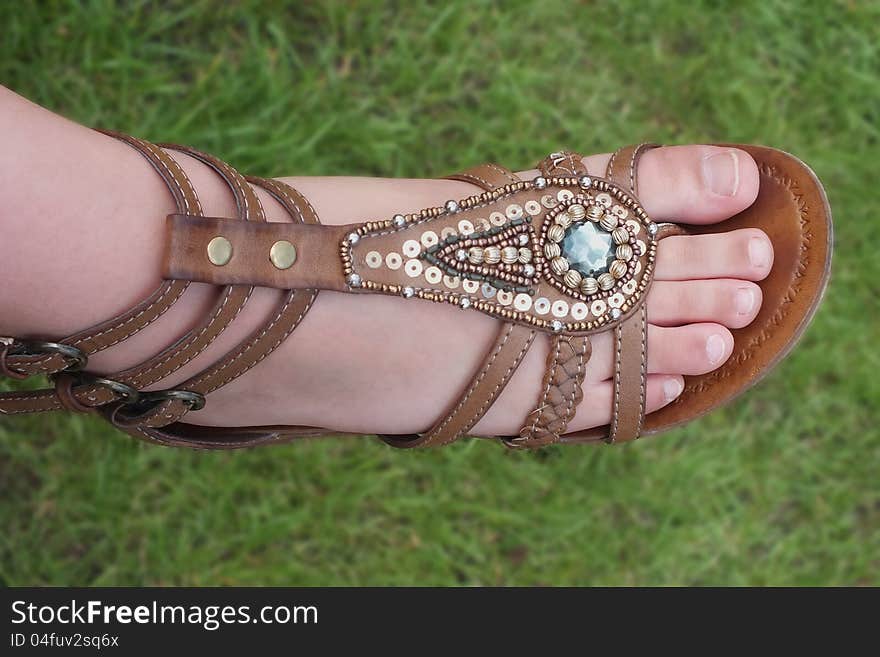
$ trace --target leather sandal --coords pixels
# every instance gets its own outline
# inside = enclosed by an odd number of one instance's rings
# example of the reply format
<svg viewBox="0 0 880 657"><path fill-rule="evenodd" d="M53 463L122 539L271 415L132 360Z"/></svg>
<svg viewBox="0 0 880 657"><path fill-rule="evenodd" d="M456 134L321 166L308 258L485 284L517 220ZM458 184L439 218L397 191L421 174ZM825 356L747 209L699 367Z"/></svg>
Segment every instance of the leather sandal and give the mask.
<svg viewBox="0 0 880 657"><path fill-rule="evenodd" d="M130 311L71 336L34 341L0 338L0 375L16 379L47 374L54 383L51 389L0 393L0 414L11 415L57 410L98 413L122 431L154 443L197 448L240 448L338 432L303 426L206 427L182 421L210 401L210 393L250 370L293 333L321 290L361 294L381 294L456 306L464 312L482 312L498 319L498 337L458 399L435 424L419 434L381 436L390 445L407 448L446 445L468 434L503 390L539 333L549 336L550 348L541 392L518 435L498 437L509 448L534 448L556 443L624 442L669 429L709 412L755 384L790 351L815 313L829 278L832 240L831 213L823 188L811 170L794 156L769 147L733 144L751 154L761 171L757 202L733 218L716 225L686 226L652 221L638 199L637 161L653 144L624 147L615 153L602 177L586 170L578 153L553 153L539 164L540 175L527 181L492 163L447 177L475 185L477 194L440 206L351 225L323 226L306 198L282 182L244 176L216 158L184 146L157 146L127 135L108 133L130 145L147 159L173 195L177 212L167 217L167 244L162 286ZM754 322L734 331L734 351L723 366L705 375L685 377L685 390L672 404L645 416L647 345L646 297L651 285L658 242L671 235L721 232L760 226L776 249L773 270L761 283L764 304ZM216 285L221 292L211 312L200 323L152 358L123 372L96 374L86 370L90 356L129 338L161 316L180 298L191 281ZM269 320L212 365L171 390L144 392L195 358L232 323L257 286L287 291ZM614 333L613 415L610 425L568 434L566 428L583 396L582 389L593 334L608 331ZM237 217L206 217L185 173L163 149L182 151L209 166L228 186L237 204ZM287 210L293 223L270 223L249 183L263 188Z"/></svg>

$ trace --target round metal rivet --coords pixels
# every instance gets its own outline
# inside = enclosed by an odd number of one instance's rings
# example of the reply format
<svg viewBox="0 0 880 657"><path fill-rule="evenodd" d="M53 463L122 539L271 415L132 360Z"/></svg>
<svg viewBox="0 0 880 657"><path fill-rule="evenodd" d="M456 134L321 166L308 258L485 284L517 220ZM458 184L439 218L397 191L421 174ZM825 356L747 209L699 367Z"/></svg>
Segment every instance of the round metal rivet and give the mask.
<svg viewBox="0 0 880 657"><path fill-rule="evenodd" d="M297 254L295 246L287 240L279 240L274 243L270 249L269 256L270 260L275 267L280 270L285 270L292 266L296 260ZM381 262L381 255L379 259Z"/></svg>
<svg viewBox="0 0 880 657"><path fill-rule="evenodd" d="M230 260L232 256L233 250L231 243L228 239L222 236L218 236L211 239L207 246L207 255L210 262L217 266L222 266L227 264Z"/></svg>

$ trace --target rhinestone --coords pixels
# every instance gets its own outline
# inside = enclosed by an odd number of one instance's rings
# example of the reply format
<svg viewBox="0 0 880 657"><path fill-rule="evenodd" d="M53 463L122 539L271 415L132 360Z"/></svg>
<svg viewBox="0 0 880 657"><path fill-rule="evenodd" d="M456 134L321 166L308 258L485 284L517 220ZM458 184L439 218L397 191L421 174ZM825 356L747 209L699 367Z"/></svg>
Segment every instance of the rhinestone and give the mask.
<svg viewBox="0 0 880 657"><path fill-rule="evenodd" d="M558 320L553 320L550 324L551 329L555 332L559 332L563 329L564 325L561 321L557 319Z"/></svg>
<svg viewBox="0 0 880 657"><path fill-rule="evenodd" d="M484 253L484 260L486 264L498 264L501 260L501 249L496 246L490 246L485 248Z"/></svg>
<svg viewBox="0 0 880 657"><path fill-rule="evenodd" d="M455 200L450 200L445 203L445 210L449 213L455 213L459 211L459 205Z"/></svg>
<svg viewBox="0 0 880 657"><path fill-rule="evenodd" d="M385 262L387 267L392 270L396 270L400 268L402 264L402 259L401 255L395 252L389 252L385 258Z"/></svg>
<svg viewBox="0 0 880 657"><path fill-rule="evenodd" d="M521 263L525 264L531 262L533 256L531 248L521 247L518 251L517 260Z"/></svg>
<svg viewBox="0 0 880 657"><path fill-rule="evenodd" d="M590 177L585 175L580 177L578 182L580 186L585 189L589 188L592 184L592 181Z"/></svg>
<svg viewBox="0 0 880 657"><path fill-rule="evenodd" d="M463 248L455 251L455 256L457 261L463 262L468 259L469 255L467 251Z"/></svg>
<svg viewBox="0 0 880 657"><path fill-rule="evenodd" d="M347 235L347 240L350 245L354 245L358 243L360 239L360 237L356 232L352 232Z"/></svg>
<svg viewBox="0 0 880 657"><path fill-rule="evenodd" d="M568 212L571 216L574 221L579 221L583 219L586 215L586 210L583 205L579 204L573 204L568 208Z"/></svg>
<svg viewBox="0 0 880 657"><path fill-rule="evenodd" d="M421 251L421 246L418 241L411 239L404 242L402 248L403 254L411 258L418 256Z"/></svg>
<svg viewBox="0 0 880 657"><path fill-rule="evenodd" d="M347 276L346 280L348 284L352 287L360 287L362 283L361 276L356 273L352 273Z"/></svg>
<svg viewBox="0 0 880 657"><path fill-rule="evenodd" d="M585 277L581 282L579 287L581 292L586 295L591 295L596 293L599 289L599 285L597 281L594 277Z"/></svg>
<svg viewBox="0 0 880 657"><path fill-rule="evenodd" d="M544 253L547 259L553 259L561 254L561 249L559 244L551 242L549 242L544 245Z"/></svg>
<svg viewBox="0 0 880 657"><path fill-rule="evenodd" d="M566 271L567 272L570 266L569 262L565 257L559 256L554 258L551 262L551 267L554 272L559 275L563 275Z"/></svg>
<svg viewBox="0 0 880 657"><path fill-rule="evenodd" d="M525 246L529 244L530 240L529 235L525 233L522 233L518 236L517 241L520 246Z"/></svg>
<svg viewBox="0 0 880 657"><path fill-rule="evenodd" d="M614 247L610 234L600 229L592 222L575 224L567 230L561 244L562 252L569 261L572 268L577 269L583 276L596 276L607 271L614 258Z"/></svg>
<svg viewBox="0 0 880 657"><path fill-rule="evenodd" d="M404 298L410 298L414 296L415 292L414 288L409 286L402 288L402 289L401 293Z"/></svg>
<svg viewBox="0 0 880 657"><path fill-rule="evenodd" d="M459 301L459 306L463 309L468 309L471 305L471 300L467 297L461 297Z"/></svg>
<svg viewBox="0 0 880 657"><path fill-rule="evenodd" d="M532 304L532 300L529 295L524 293L520 293L515 296L513 303L515 309L521 311L527 311L531 309Z"/></svg>
<svg viewBox="0 0 880 657"><path fill-rule="evenodd" d="M544 189L547 185L547 181L545 177L540 176L533 179L533 183L536 189Z"/></svg>
<svg viewBox="0 0 880 657"><path fill-rule="evenodd" d="M622 314L621 310L617 308L612 308L610 312L610 316L612 320L616 320L620 318Z"/></svg>
<svg viewBox="0 0 880 657"><path fill-rule="evenodd" d="M366 254L365 259L367 266L373 269L379 268L383 261L381 254L377 251L371 251Z"/></svg>
<svg viewBox="0 0 880 657"><path fill-rule="evenodd" d="M554 317L561 318L567 316L569 309L568 303L563 300L558 300L552 303L551 312Z"/></svg>
<svg viewBox="0 0 880 657"><path fill-rule="evenodd" d="M648 234L652 236L652 237L656 235L658 231L658 227L656 223L652 222L649 222L646 227Z"/></svg>
<svg viewBox="0 0 880 657"><path fill-rule="evenodd" d="M547 314L550 310L551 305L549 300L545 297L538 297L534 302L534 310L536 314L543 315Z"/></svg>
<svg viewBox="0 0 880 657"><path fill-rule="evenodd" d="M526 264L522 270L523 275L529 278L533 277L535 274L535 267L530 264Z"/></svg>
<svg viewBox="0 0 880 657"><path fill-rule="evenodd" d="M411 259L406 262L404 268L406 273L409 277L414 278L420 276L423 270L423 266L421 261L416 259Z"/></svg>
<svg viewBox="0 0 880 657"><path fill-rule="evenodd" d="M599 285L600 289L605 290L610 290L614 285L616 281L612 274L607 272L600 275L597 280Z"/></svg>
<svg viewBox="0 0 880 657"><path fill-rule="evenodd" d="M395 227L400 228L406 224L406 220L403 214L397 214L392 217L392 222Z"/></svg>

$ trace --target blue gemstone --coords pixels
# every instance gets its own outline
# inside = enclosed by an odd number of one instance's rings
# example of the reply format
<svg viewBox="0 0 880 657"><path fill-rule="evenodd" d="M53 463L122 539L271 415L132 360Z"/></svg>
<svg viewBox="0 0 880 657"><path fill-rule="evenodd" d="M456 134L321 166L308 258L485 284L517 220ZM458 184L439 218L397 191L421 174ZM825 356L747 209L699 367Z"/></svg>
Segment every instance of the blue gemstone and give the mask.
<svg viewBox="0 0 880 657"><path fill-rule="evenodd" d="M602 229L596 224L590 221L572 224L565 232L561 245L562 254L568 261L571 268L577 270L584 276L596 277L608 271L611 264L615 258L615 246L610 233Z"/></svg>

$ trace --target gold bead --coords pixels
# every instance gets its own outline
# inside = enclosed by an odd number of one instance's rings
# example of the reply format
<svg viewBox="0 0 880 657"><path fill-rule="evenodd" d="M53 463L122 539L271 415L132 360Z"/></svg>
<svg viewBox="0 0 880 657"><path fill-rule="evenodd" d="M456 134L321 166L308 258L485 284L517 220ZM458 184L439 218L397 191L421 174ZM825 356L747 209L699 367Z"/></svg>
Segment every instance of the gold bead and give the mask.
<svg viewBox="0 0 880 657"><path fill-rule="evenodd" d="M577 290L582 279L582 276L579 271L573 269L569 269L565 274L564 279L565 284L569 287Z"/></svg>
<svg viewBox="0 0 880 657"><path fill-rule="evenodd" d="M569 263L567 259L558 255L557 257L553 258L551 262L551 267L556 274L561 275L569 270Z"/></svg>
<svg viewBox="0 0 880 657"><path fill-rule="evenodd" d="M585 277L581 282L579 287L581 292L586 295L590 295L596 293L599 289L599 285L596 279L592 277Z"/></svg>
<svg viewBox="0 0 880 657"><path fill-rule="evenodd" d="M602 216L599 222L601 227L606 230L611 231L618 226L618 218L612 214L607 213Z"/></svg>
<svg viewBox="0 0 880 657"><path fill-rule="evenodd" d="M559 244L553 242L549 242L544 245L544 253L547 259L551 260L561 254L561 249Z"/></svg>
<svg viewBox="0 0 880 657"><path fill-rule="evenodd" d="M512 264L517 262L518 256L518 251L517 247L513 246L507 246L502 249L501 258L502 262L506 264Z"/></svg>
<svg viewBox="0 0 880 657"><path fill-rule="evenodd" d="M628 243L624 243L619 245L616 250L616 256L622 261L627 261L631 259L633 255L633 251L631 247Z"/></svg>
<svg viewBox="0 0 880 657"><path fill-rule="evenodd" d="M555 242L559 242L564 238L565 230L561 225L555 224L548 229L547 236L551 241Z"/></svg>
<svg viewBox="0 0 880 657"><path fill-rule="evenodd" d="M233 253L233 249L230 241L226 238L222 236L218 236L211 239L207 246L207 255L210 262L217 266L222 266L227 264L230 260Z"/></svg>
<svg viewBox="0 0 880 657"><path fill-rule="evenodd" d="M518 252L518 261L523 264L531 262L533 254L531 249L526 247L521 247Z"/></svg>
<svg viewBox="0 0 880 657"><path fill-rule="evenodd" d="M279 240L274 243L270 249L269 258L273 265L280 270L285 270L292 266L296 260L297 256L297 252L295 246L287 240ZM375 255L379 260L381 264L381 256L377 253Z"/></svg>
<svg viewBox="0 0 880 657"><path fill-rule="evenodd" d="M591 221L595 221L599 220L602 216L604 212L604 208L600 205L591 205L587 211L587 215Z"/></svg>
<svg viewBox="0 0 880 657"><path fill-rule="evenodd" d="M628 243L630 235L628 230L624 227L617 227L612 233L612 238L616 244L623 244Z"/></svg>
<svg viewBox="0 0 880 657"><path fill-rule="evenodd" d="M501 261L501 249L496 246L487 246L484 251L484 260L486 264L496 264Z"/></svg>
<svg viewBox="0 0 880 657"><path fill-rule="evenodd" d="M609 268L609 272L615 279L619 279L623 277L627 272L627 268L626 263L622 260L614 260Z"/></svg>
<svg viewBox="0 0 880 657"><path fill-rule="evenodd" d="M597 280L600 288L606 291L610 289L614 286L615 282L614 276L610 273L607 272L600 275Z"/></svg>
<svg viewBox="0 0 880 657"><path fill-rule="evenodd" d="M583 205L579 204L574 204L569 207L567 211L568 213L574 221L578 221L583 220L586 215L586 210Z"/></svg>
<svg viewBox="0 0 880 657"><path fill-rule="evenodd" d="M567 212L562 212L555 217L554 221L561 227L566 228L571 225L572 221L572 216Z"/></svg>
<svg viewBox="0 0 880 657"><path fill-rule="evenodd" d="M484 256L484 251L482 247L470 247L468 254L468 258L472 264L482 264Z"/></svg>

